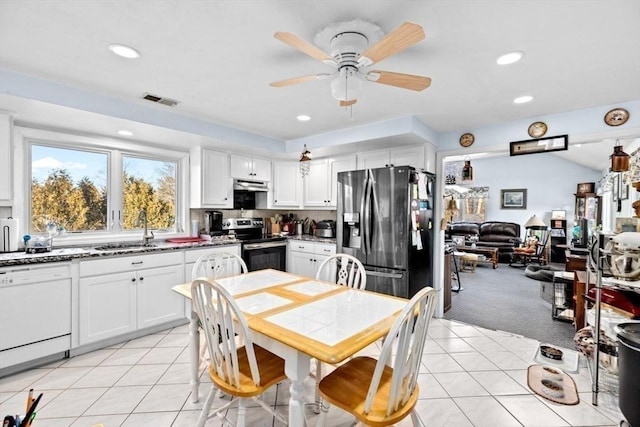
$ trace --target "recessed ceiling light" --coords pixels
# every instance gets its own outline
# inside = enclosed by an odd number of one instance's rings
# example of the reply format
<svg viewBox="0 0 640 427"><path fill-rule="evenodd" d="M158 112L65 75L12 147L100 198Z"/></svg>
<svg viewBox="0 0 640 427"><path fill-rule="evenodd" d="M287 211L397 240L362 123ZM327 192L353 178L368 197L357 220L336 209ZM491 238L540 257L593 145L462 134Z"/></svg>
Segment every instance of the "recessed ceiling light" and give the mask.
<svg viewBox="0 0 640 427"><path fill-rule="evenodd" d="M533 97L529 95L525 95L527 96L522 96L514 99L513 102L517 104L520 104L529 102L533 100Z"/></svg>
<svg viewBox="0 0 640 427"><path fill-rule="evenodd" d="M299 115L295 118L299 121L308 121L312 118L310 116L301 114L302 115Z"/></svg>
<svg viewBox="0 0 640 427"><path fill-rule="evenodd" d="M133 136L133 132L132 132L128 130L119 130L117 133L122 136Z"/></svg>
<svg viewBox="0 0 640 427"><path fill-rule="evenodd" d="M583 145L579 144L574 144L573 146L577 148L579 148Z"/></svg>
<svg viewBox="0 0 640 427"><path fill-rule="evenodd" d="M132 47L120 44L110 44L109 48L113 53L117 55L125 58L132 59L138 58L141 56L140 52L133 48Z"/></svg>
<svg viewBox="0 0 640 427"><path fill-rule="evenodd" d="M496 62L500 65L505 65L512 64L519 61L525 53L518 51L513 51L515 52L510 52L499 57Z"/></svg>

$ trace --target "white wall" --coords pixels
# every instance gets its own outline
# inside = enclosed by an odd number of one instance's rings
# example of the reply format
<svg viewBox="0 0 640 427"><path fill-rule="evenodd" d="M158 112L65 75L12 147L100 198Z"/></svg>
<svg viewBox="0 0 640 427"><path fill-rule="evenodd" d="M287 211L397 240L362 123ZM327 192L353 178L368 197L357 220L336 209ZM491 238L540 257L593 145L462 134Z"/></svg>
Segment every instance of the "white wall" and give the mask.
<svg viewBox="0 0 640 427"><path fill-rule="evenodd" d="M534 213L548 224L552 210L567 210L568 227L571 227L574 214L575 193L579 182L596 182L602 177L602 173L563 159L550 153L537 154L511 157L506 156L472 160L471 164L473 168L474 178L474 186L489 186L489 198L486 209L486 220L507 221L521 224L523 236L525 231L523 225ZM521 189L527 189L527 209L501 209L501 189ZM603 165L609 160L603 158Z"/></svg>

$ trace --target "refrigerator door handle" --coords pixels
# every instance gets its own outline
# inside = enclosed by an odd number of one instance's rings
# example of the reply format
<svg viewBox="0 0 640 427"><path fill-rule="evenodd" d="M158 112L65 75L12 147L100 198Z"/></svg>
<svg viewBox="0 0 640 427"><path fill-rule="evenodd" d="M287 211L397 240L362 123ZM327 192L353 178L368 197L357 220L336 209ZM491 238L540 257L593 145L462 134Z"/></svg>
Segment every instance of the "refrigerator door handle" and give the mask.
<svg viewBox="0 0 640 427"><path fill-rule="evenodd" d="M366 275L376 277L381 277L397 279L401 279L404 275L400 273L385 273L376 271L372 271L368 270L365 269L365 271Z"/></svg>
<svg viewBox="0 0 640 427"><path fill-rule="evenodd" d="M364 229L364 234L363 238L364 240L365 254L371 254L371 220L370 216L371 212L371 203L372 181L370 170L366 170L367 175L364 194L365 198L363 215Z"/></svg>

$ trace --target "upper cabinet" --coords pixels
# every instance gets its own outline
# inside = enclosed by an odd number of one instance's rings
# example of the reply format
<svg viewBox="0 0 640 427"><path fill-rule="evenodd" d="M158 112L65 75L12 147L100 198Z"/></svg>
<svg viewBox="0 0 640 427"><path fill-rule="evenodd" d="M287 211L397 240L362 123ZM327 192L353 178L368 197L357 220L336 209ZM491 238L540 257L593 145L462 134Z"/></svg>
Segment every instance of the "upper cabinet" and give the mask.
<svg viewBox="0 0 640 427"><path fill-rule="evenodd" d="M271 181L271 162L263 159L246 157L232 154L230 157L230 174L232 178L260 181Z"/></svg>
<svg viewBox="0 0 640 427"><path fill-rule="evenodd" d="M300 208L302 197L302 178L299 169L299 162L284 161L282 162L273 162L273 182L272 201L271 206L275 208L277 207Z"/></svg>
<svg viewBox="0 0 640 427"><path fill-rule="evenodd" d="M425 168L425 149L424 145L415 146L401 147L389 149L364 152L357 155L357 169L365 169L408 165L420 169Z"/></svg>
<svg viewBox="0 0 640 427"><path fill-rule="evenodd" d="M6 114L0 114L0 206L9 206L12 204L13 196L13 183L12 130L12 117Z"/></svg>
<svg viewBox="0 0 640 427"><path fill-rule="evenodd" d="M196 147L190 151L191 165L191 193L190 208L207 208L211 207L220 208L233 208L233 190L232 181L229 171L229 154Z"/></svg>
<svg viewBox="0 0 640 427"><path fill-rule="evenodd" d="M348 171L356 169L356 159L355 155L341 157L317 160L311 160L309 174L304 178L303 207L328 207L335 208L337 197L337 176L338 172Z"/></svg>

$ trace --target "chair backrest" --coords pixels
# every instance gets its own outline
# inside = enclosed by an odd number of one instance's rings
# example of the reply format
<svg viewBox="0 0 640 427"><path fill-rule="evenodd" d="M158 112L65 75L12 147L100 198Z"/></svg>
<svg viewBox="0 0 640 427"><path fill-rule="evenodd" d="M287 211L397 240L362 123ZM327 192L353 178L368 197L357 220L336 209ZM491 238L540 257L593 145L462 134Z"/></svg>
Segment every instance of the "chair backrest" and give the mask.
<svg viewBox="0 0 640 427"><path fill-rule="evenodd" d="M238 356L237 335L241 338L244 344L254 384L260 384L260 376L253 345L246 320L236 303L226 289L213 280L201 279L196 279L192 282L191 289L192 303L199 318L205 335L210 359L209 363L214 367L216 374L228 384L234 387L240 387L240 380Z"/></svg>
<svg viewBox="0 0 640 427"><path fill-rule="evenodd" d="M543 255L546 249L548 242L550 234L550 233L549 229L540 231L541 238L540 239L537 244L536 252L536 256L540 256Z"/></svg>
<svg viewBox="0 0 640 427"><path fill-rule="evenodd" d="M196 261L192 269L192 275L191 280L201 277L213 279L217 279L234 275L247 273L248 270L245 262L237 254L226 252L212 252L201 256Z"/></svg>
<svg viewBox="0 0 640 427"><path fill-rule="evenodd" d="M380 385L381 377L385 366L394 352L396 356L392 366L393 370L387 405L386 414L389 415L397 410L407 402L416 387L421 359L426 339L428 326L435 309L437 292L432 288L426 287L421 290L410 300L396 320L385 340L372 377L365 403L364 412L368 413L371 409L371 405ZM398 343L394 351L394 342Z"/></svg>
<svg viewBox="0 0 640 427"><path fill-rule="evenodd" d="M335 254L327 258L319 267L316 275L316 279L336 283L336 284L362 290L366 288L366 273L363 265L358 259L350 255L341 253Z"/></svg>

